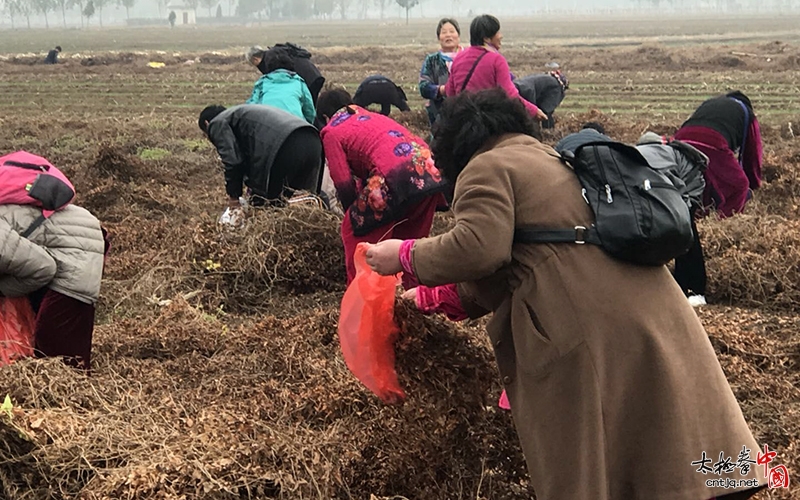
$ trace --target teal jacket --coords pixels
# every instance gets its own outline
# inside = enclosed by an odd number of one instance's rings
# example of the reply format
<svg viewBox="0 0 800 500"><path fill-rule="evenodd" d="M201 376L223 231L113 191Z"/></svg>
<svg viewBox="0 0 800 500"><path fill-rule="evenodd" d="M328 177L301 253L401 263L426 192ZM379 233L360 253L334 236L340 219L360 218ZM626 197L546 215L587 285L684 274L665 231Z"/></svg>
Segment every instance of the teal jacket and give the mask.
<svg viewBox="0 0 800 500"><path fill-rule="evenodd" d="M262 76L254 85L253 92L245 104L256 104L269 105L283 110L305 120L309 123L314 123L316 112L310 92L304 80L298 74L282 69L278 69Z"/></svg>

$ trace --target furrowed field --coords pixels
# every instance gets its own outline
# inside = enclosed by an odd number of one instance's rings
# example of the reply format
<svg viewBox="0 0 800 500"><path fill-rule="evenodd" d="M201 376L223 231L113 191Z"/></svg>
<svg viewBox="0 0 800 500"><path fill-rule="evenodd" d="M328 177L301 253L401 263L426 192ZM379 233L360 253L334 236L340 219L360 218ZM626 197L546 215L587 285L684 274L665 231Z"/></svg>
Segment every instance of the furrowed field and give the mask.
<svg viewBox="0 0 800 500"><path fill-rule="evenodd" d="M404 407L385 407L350 375L340 354L335 325L345 277L336 215L299 208L257 212L243 234L220 232L215 220L226 204L217 154L197 128L197 114L207 103L238 104L248 98L258 72L244 63L242 53L249 44L268 45L289 40L309 48L327 80L353 91L362 78L380 71L405 88L414 111L393 116L423 135L427 120L415 85L423 55L435 49L434 20L407 25L391 22L280 24L229 28L9 31L0 33L0 153L24 149L47 157L71 177L78 191L78 203L94 212L113 236L100 302L90 378L63 367L58 360L20 362L0 370L0 398L9 393L14 403L13 417L0 416L0 499L228 499L251 498L320 499L520 499L533 497L510 416L496 407L500 386L481 322L459 325L417 314L406 303L398 303L398 370L409 397ZM557 113L558 127L544 137L550 144L588 120L601 121L612 136L633 143L644 130L672 133L702 100L732 88L749 94L761 122L765 145L765 184L743 214L724 221L705 219L700 227L709 263L710 305L697 311L756 437L776 451L796 482L800 477L800 226L800 32L797 18L699 20L561 20L504 22L504 52L517 76L544 70L545 63L558 60L571 79L570 91ZM44 66L40 52L58 43L64 47L61 65ZM793 489L766 491L756 498L795 498ZM434 226L439 233L451 222L446 214ZM164 68L148 68L150 61L167 63Z"/></svg>

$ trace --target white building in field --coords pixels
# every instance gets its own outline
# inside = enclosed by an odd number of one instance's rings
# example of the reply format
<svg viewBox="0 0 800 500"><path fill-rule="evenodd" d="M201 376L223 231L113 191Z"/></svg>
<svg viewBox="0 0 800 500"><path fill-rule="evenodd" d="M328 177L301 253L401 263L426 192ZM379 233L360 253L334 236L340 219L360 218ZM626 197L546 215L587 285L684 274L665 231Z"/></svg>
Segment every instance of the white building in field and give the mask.
<svg viewBox="0 0 800 500"><path fill-rule="evenodd" d="M175 12L176 16L175 25L192 25L196 24L196 12L194 8L183 3L175 2L167 5L167 12Z"/></svg>

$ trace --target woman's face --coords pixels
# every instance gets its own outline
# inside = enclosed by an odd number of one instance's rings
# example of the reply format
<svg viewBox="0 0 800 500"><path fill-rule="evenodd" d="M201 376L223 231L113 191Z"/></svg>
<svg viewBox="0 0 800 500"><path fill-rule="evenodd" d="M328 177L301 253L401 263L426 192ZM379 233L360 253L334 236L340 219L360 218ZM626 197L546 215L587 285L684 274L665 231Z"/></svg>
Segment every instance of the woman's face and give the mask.
<svg viewBox="0 0 800 500"><path fill-rule="evenodd" d="M440 45L443 52L451 52L456 50L460 43L460 38L458 33L453 24L449 23L446 23L442 25L439 36Z"/></svg>
<svg viewBox="0 0 800 500"><path fill-rule="evenodd" d="M485 43L492 46L493 47L498 50L501 48L502 41L503 37L502 33L499 30L493 37L485 39Z"/></svg>

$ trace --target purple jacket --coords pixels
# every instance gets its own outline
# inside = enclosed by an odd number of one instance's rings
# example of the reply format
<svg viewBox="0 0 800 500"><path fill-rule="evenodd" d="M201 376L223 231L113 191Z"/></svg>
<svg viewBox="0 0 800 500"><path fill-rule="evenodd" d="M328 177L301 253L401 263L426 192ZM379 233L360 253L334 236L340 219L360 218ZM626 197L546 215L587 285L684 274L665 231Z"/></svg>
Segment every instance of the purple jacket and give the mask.
<svg viewBox="0 0 800 500"><path fill-rule="evenodd" d="M486 54L478 63L464 90L474 92L497 87L502 88L509 97L520 99L531 115L535 116L539 110L537 106L521 98L517 87L513 85L508 63L500 53L489 50L481 46L472 46L460 52L455 58L450 70L450 76L446 84L445 90L446 96L453 96L460 93L465 80L475 62L482 54Z"/></svg>

